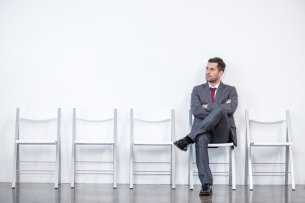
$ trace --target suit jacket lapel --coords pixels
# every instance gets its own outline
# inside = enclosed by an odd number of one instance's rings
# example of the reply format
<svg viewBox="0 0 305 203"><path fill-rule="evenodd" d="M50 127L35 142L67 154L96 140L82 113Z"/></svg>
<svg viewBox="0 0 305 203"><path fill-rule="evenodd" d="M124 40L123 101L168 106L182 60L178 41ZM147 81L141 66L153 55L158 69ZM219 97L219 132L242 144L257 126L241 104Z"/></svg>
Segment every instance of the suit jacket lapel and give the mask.
<svg viewBox="0 0 305 203"><path fill-rule="evenodd" d="M208 82L203 85L204 91L206 95L208 102L208 103L212 103L212 100L209 86Z"/></svg>
<svg viewBox="0 0 305 203"><path fill-rule="evenodd" d="M224 89L225 85L221 82L220 83L217 90L216 95L214 102L214 103L218 103L218 101Z"/></svg>

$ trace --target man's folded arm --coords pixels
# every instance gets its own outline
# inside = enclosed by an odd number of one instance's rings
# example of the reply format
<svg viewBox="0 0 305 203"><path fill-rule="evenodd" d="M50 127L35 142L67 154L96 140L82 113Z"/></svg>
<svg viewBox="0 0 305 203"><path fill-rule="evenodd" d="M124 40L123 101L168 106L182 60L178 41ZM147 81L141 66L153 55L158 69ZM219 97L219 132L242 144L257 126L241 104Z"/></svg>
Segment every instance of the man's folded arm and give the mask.
<svg viewBox="0 0 305 203"><path fill-rule="evenodd" d="M203 119L207 116L208 116L210 112L205 108L203 108L197 91L195 87L194 86L191 96L191 111L194 117L200 118Z"/></svg>
<svg viewBox="0 0 305 203"><path fill-rule="evenodd" d="M238 103L238 97L237 92L235 87L232 87L229 93L229 98L227 102L228 103L221 104L219 105L215 103L209 103L207 106L207 111L209 112L214 108L217 106L221 106L227 113L227 115L231 115L236 111Z"/></svg>

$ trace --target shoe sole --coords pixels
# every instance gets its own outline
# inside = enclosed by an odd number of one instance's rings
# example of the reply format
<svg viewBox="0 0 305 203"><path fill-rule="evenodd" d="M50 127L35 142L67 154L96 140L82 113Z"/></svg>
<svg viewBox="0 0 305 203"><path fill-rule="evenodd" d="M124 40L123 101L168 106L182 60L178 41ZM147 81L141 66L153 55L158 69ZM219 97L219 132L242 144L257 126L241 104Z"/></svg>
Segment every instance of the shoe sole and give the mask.
<svg viewBox="0 0 305 203"><path fill-rule="evenodd" d="M213 193L208 193L210 194L199 194L199 196L209 196Z"/></svg>
<svg viewBox="0 0 305 203"><path fill-rule="evenodd" d="M212 189L210 193L199 193L199 196L208 196L212 195Z"/></svg>
<svg viewBox="0 0 305 203"><path fill-rule="evenodd" d="M176 142L172 143L179 149L185 152L188 150L184 148L181 148L178 144L177 146Z"/></svg>

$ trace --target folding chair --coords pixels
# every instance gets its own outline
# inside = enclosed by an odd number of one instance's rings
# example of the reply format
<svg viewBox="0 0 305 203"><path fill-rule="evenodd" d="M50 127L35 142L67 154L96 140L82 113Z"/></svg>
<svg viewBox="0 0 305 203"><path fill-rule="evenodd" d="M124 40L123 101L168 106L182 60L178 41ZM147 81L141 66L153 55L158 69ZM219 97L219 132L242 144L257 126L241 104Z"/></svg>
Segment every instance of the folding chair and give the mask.
<svg viewBox="0 0 305 203"><path fill-rule="evenodd" d="M233 143L212 143L208 145L209 148L228 147L229 149L229 162L221 163L210 163L210 165L217 165L217 164L221 165L228 164L229 166L229 171L227 172L212 172L214 177L215 176L225 176L229 175L229 185L232 186L232 190L236 190L235 173L235 153L234 151L235 147ZM189 153L188 176L188 180L190 188L190 190L193 190L193 177L194 175L198 175L198 172L194 172L193 168L196 163L196 159L194 159L195 151L195 144L191 144L189 148ZM193 118L191 110L189 110L189 125L190 129L192 128L193 120Z"/></svg>
<svg viewBox="0 0 305 203"><path fill-rule="evenodd" d="M19 184L20 174L55 174L55 189L57 189L60 182L60 128L61 110L59 107L56 112L55 108L53 111L50 109L46 110L34 111L28 112L24 108L21 112L20 108L17 108L16 114L15 137L14 156L13 169L12 184L12 188L16 188L16 182ZM42 123L46 123L54 121L58 120L57 121L57 136L54 136L54 140L47 140L42 138L37 140L31 139L20 139L20 122ZM20 145L54 145L56 148L56 161L20 161ZM20 170L20 163L37 163L46 164L55 163L55 170ZM27 112L32 116L27 116Z"/></svg>
<svg viewBox="0 0 305 203"><path fill-rule="evenodd" d="M170 175L170 181L172 185L172 189L175 189L175 153L173 145L173 141L175 140L175 112L172 108L166 115L158 117L156 112L141 109L137 111L130 109L130 156L129 165L130 167L129 172L130 189L133 189L133 175ZM171 135L169 141L134 141L134 129L135 123L146 122L151 123L166 122L170 122L171 126ZM134 158L135 148L136 146L154 147L159 146L166 147L170 149L170 161L164 162L151 162L135 161ZM144 170L145 171L138 170L134 170L134 164L170 164L170 170L161 170L163 171L157 170L150 171Z"/></svg>
<svg viewBox="0 0 305 203"><path fill-rule="evenodd" d="M253 173L255 173L255 176L266 176L270 173L276 173L272 176L279 176L283 173L285 174L285 185L288 185L288 174L291 173L291 178L292 190L295 190L295 185L293 164L292 151L292 147L293 143L291 140L291 136L289 112L288 110L284 111L278 111L274 112L266 111L263 112L250 110L245 110L246 130L246 145L245 168L245 185L248 185L248 176L249 180L250 190L253 190ZM284 123L286 130L285 137L285 141L281 142L276 141L272 142L256 142L252 141L250 124L254 122L264 124L277 124ZM252 163L252 147L285 147L286 152L285 163ZM253 172L252 167L253 164L259 165L270 164L274 165L279 164L285 164L285 172L257 172ZM290 172L289 172L289 161L290 163Z"/></svg>
<svg viewBox="0 0 305 203"><path fill-rule="evenodd" d="M73 110L73 125L72 148L72 164L71 171L72 176L71 179L71 188L74 188L75 180L75 174L109 174L113 175L113 188L117 188L117 108L110 112L106 110L98 109L81 109L77 112L75 107ZM77 139L76 134L77 134L76 130L77 121L90 122L100 122L113 121L113 135L109 137L108 141L102 141L100 136L100 139L91 140ZM94 146L98 145L103 146L112 146L112 161L96 161L76 160L77 156L76 155L76 146L82 146L80 145ZM93 163L98 164L96 163L112 164L112 170L76 170L76 163Z"/></svg>

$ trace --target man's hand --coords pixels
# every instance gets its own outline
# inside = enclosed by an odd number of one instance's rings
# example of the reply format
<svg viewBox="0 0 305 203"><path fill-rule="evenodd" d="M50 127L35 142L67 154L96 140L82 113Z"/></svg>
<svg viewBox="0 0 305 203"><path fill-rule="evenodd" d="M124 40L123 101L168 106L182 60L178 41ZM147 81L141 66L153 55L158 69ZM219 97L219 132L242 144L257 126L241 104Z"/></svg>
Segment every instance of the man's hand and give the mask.
<svg viewBox="0 0 305 203"><path fill-rule="evenodd" d="M202 107L206 109L207 109L208 105L209 104L203 104Z"/></svg>
<svg viewBox="0 0 305 203"><path fill-rule="evenodd" d="M225 102L227 103L231 103L231 100L230 99Z"/></svg>

